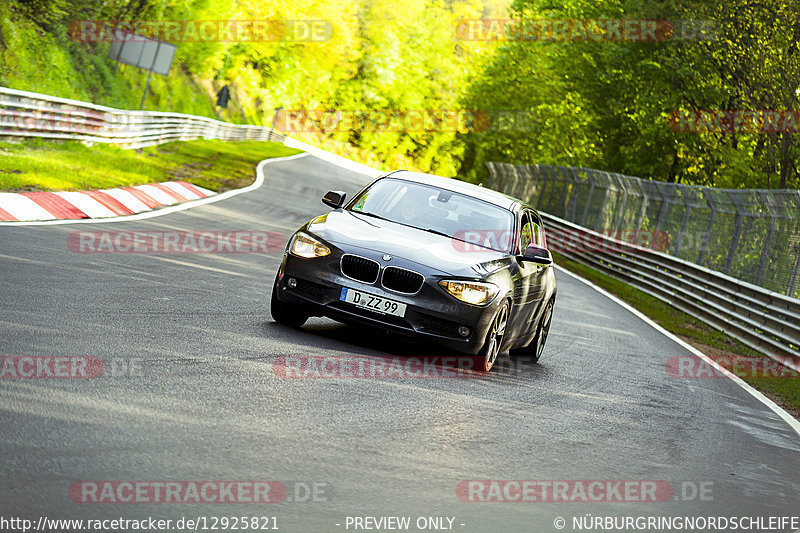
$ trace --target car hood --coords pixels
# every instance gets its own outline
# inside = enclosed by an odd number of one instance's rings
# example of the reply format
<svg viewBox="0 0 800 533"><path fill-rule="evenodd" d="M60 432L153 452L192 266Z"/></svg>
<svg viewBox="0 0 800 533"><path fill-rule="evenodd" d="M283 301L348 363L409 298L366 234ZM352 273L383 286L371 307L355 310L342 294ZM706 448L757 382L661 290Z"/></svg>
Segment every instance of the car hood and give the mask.
<svg viewBox="0 0 800 533"><path fill-rule="evenodd" d="M413 262L443 273L458 276L482 278L506 265L510 259L510 254L466 245L460 241L400 224L343 210L337 210L318 217L309 222L306 227L308 231L333 244L353 246L387 254Z"/></svg>

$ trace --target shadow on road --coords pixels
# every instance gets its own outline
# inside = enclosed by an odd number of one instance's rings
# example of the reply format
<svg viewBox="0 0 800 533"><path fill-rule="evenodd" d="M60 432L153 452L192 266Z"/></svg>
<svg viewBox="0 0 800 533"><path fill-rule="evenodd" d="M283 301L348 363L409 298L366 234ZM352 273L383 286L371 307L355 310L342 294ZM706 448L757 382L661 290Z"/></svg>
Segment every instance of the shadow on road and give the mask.
<svg viewBox="0 0 800 533"><path fill-rule="evenodd" d="M440 372L455 369L463 374L467 372L473 377L479 377L496 381L520 379L529 380L547 372L547 368L524 356L510 357L507 352L500 354L491 373L476 370L483 364L481 358L443 349L433 344L376 328L348 325L325 319L313 319L298 330L269 321L262 323L263 333L283 345L287 342L303 347L291 353L274 353L264 359L272 361L282 356L325 357L353 358L372 357L384 360L388 363L395 362L401 367L419 364L427 368L431 367Z"/></svg>

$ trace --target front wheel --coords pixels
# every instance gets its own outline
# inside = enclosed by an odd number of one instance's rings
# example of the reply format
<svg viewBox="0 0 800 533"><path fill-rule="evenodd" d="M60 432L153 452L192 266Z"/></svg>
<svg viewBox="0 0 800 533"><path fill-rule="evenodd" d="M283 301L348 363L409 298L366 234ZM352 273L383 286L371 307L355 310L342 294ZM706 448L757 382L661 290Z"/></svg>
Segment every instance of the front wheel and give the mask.
<svg viewBox="0 0 800 533"><path fill-rule="evenodd" d="M488 332L484 345L479 353L483 362L483 371L489 372L493 366L500 351L503 342L509 314L509 305L507 300L501 306L494 318Z"/></svg>
<svg viewBox="0 0 800 533"><path fill-rule="evenodd" d="M538 362L543 352L546 341L549 334L554 304L552 299L547 303L537 328L535 337L527 347L518 349L511 350L510 354L514 356L527 356L532 358L532 362Z"/></svg>
<svg viewBox="0 0 800 533"><path fill-rule="evenodd" d="M286 302L280 301L277 296L277 283L274 284L270 304L270 311L273 319L277 322L284 325L297 328L303 325L310 316L299 306Z"/></svg>

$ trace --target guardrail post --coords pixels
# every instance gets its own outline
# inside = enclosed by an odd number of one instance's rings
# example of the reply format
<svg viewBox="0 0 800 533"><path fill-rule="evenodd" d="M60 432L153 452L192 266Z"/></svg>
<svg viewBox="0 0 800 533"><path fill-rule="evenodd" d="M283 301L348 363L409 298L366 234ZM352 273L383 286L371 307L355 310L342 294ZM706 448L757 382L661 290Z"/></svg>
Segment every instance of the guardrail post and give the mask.
<svg viewBox="0 0 800 533"><path fill-rule="evenodd" d="M765 194L764 191L759 191L760 196L767 207L770 214L770 220L764 240L758 266L752 282L758 286L761 282L766 262L768 255L777 218L774 208L768 195Z"/></svg>
<svg viewBox="0 0 800 533"><path fill-rule="evenodd" d="M517 166L513 166L508 169L506 176L506 183L505 187L508 189L510 184L510 189L514 192L511 194L517 194L521 192L518 188L520 185L520 179L519 172Z"/></svg>
<svg viewBox="0 0 800 533"><path fill-rule="evenodd" d="M543 204L545 192L547 188L547 177L545 177L548 173L547 171L548 167L544 165L537 165L537 168L539 176L539 184L538 197L535 206L537 208Z"/></svg>
<svg viewBox="0 0 800 533"><path fill-rule="evenodd" d="M487 183L487 188L489 188L497 190L501 190L500 187L496 186L495 182L497 181L496 177L495 164L492 162L486 162L485 164L488 170Z"/></svg>
<svg viewBox="0 0 800 533"><path fill-rule="evenodd" d="M642 194L642 202L638 216L635 225L637 233L640 231L649 201L649 198L645 189L640 187Z"/></svg>
<svg viewBox="0 0 800 533"><path fill-rule="evenodd" d="M597 219L596 228L599 232L603 230L603 221L605 209L608 201L608 196L611 189L611 182L609 173L605 172L601 172L604 174L606 187L604 188L603 199L599 210Z"/></svg>
<svg viewBox="0 0 800 533"><path fill-rule="evenodd" d="M518 183L517 178L517 174L516 170L513 166L506 164L503 168L504 172L503 175L505 182L504 186L506 190L511 190L516 192L517 187Z"/></svg>
<svg viewBox="0 0 800 533"><path fill-rule="evenodd" d="M570 172L572 176L572 181L573 185L569 199L566 216L565 218L574 222L576 216L575 212L577 207L577 202L579 193L579 189L582 181L579 177L578 174L579 169L570 166Z"/></svg>
<svg viewBox="0 0 800 533"><path fill-rule="evenodd" d="M561 191L558 186L561 182L560 176L561 176L560 168L555 166L551 166L552 183L545 210L550 213L554 213L555 208L554 203L557 203L560 197L560 193Z"/></svg>
<svg viewBox="0 0 800 533"><path fill-rule="evenodd" d="M794 298L794 294L797 280L798 276L798 272L800 272L800 243L796 247L796 257L795 262L787 291L787 296Z"/></svg>
<svg viewBox="0 0 800 533"><path fill-rule="evenodd" d="M705 254L715 218L717 210L716 205L711 195L704 186L701 190L706 200L709 205L710 211L709 219L702 239L700 248L696 262L699 265L701 265Z"/></svg>
<svg viewBox="0 0 800 533"><path fill-rule="evenodd" d="M687 202L685 208L684 216L683 216L680 229L678 234L673 252L673 255L677 256L679 254L682 241L684 234L685 236L686 229L692 208L691 204Z"/></svg>
<svg viewBox="0 0 800 533"><path fill-rule="evenodd" d="M728 274L732 265L732 261L740 238L743 222L744 214L740 205L739 200L737 195L729 191L728 194L736 209L736 217L734 234L731 240L723 272Z"/></svg>
<svg viewBox="0 0 800 533"><path fill-rule="evenodd" d="M666 217L667 212L671 203L667 196L663 191L662 186L666 185L659 182L656 182L657 189L661 197L662 205L660 210L656 228L656 232L661 232L663 228L664 221Z"/></svg>
<svg viewBox="0 0 800 533"><path fill-rule="evenodd" d="M625 184L624 176L616 175L618 183L622 190L622 200L620 205L618 208L619 213L615 224L613 230L615 235L619 235L620 227L625 214L625 210L628 198L628 191Z"/></svg>
<svg viewBox="0 0 800 533"><path fill-rule="evenodd" d="M595 180L593 176L593 170L587 169L586 175L589 182L590 182L590 186L586 201L581 218L580 225L585 227L588 214L591 203L592 196L595 188Z"/></svg>
<svg viewBox="0 0 800 533"><path fill-rule="evenodd" d="M519 181L519 189L514 191L520 193L514 195L527 201L531 194L527 191L530 191L530 185L532 181L532 173L530 165L527 165L519 167L520 172L517 174Z"/></svg>
<svg viewBox="0 0 800 533"><path fill-rule="evenodd" d="M568 169L560 166L559 171L564 181L564 185L562 189L561 195L558 206L560 211L559 216L563 216L566 217L568 211L567 202L567 196L572 180L571 176Z"/></svg>

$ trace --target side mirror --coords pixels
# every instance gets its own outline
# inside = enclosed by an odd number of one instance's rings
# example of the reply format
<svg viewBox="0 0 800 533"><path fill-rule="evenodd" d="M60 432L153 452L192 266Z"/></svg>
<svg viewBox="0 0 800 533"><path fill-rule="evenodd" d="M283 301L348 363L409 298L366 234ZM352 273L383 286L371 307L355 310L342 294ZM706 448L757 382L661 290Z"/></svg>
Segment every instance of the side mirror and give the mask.
<svg viewBox="0 0 800 533"><path fill-rule="evenodd" d="M551 265L553 262L552 256L549 250L535 244L529 244L524 251L521 260L528 261L543 265Z"/></svg>
<svg viewBox="0 0 800 533"><path fill-rule="evenodd" d="M322 202L326 205L336 209L342 208L346 197L346 193L341 191L329 191L322 197Z"/></svg>

